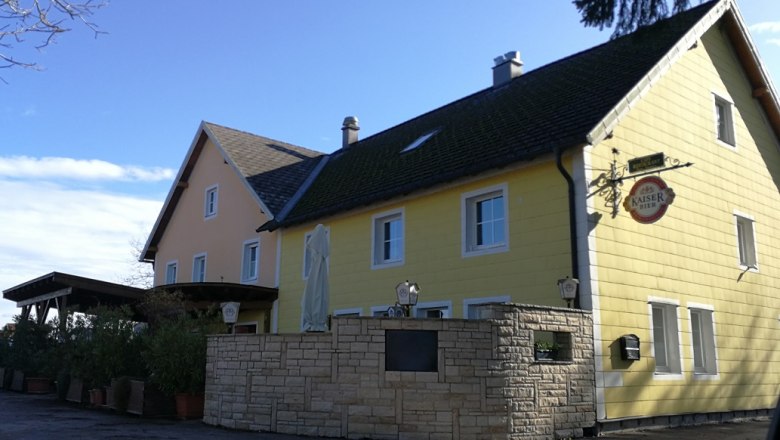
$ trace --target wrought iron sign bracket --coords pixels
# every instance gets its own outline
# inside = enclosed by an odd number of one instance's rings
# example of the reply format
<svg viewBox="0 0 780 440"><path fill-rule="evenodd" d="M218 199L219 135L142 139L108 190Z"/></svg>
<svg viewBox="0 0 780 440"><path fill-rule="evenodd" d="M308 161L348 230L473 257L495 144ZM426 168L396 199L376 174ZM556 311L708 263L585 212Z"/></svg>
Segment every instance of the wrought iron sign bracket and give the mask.
<svg viewBox="0 0 780 440"><path fill-rule="evenodd" d="M618 149L612 148L613 157L609 171L601 174L589 184L596 189L588 196L598 195L604 198L606 207L611 208L611 215L613 219L618 215L623 198L622 187L624 180L635 179L645 176L692 166L692 162L683 163L678 159L667 157L662 153L642 157L630 160L626 165L619 165L617 158L620 153Z"/></svg>

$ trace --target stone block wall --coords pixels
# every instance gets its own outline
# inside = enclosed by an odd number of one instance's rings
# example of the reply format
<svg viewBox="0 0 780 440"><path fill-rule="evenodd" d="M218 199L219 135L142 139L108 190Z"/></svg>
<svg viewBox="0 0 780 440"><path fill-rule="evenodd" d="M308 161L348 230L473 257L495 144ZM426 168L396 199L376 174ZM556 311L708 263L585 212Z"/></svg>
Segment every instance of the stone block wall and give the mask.
<svg viewBox="0 0 780 440"><path fill-rule="evenodd" d="M331 332L300 334L218 335L209 337L204 422L228 428L330 437L386 439L540 439L582 436L582 429L595 424L592 325L591 313L579 310L521 305L492 305L484 307L482 320L441 319L403 319L360 317L334 317ZM385 335L387 330L425 330L437 332L436 371L386 371ZM555 332L565 360L535 361L533 345L535 331Z"/></svg>

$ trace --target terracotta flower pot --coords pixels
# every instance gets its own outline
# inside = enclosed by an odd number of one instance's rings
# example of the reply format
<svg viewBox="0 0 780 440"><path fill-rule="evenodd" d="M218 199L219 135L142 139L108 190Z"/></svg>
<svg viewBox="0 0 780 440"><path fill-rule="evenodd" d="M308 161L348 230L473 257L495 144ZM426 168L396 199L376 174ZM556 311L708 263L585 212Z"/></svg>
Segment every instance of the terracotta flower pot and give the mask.
<svg viewBox="0 0 780 440"><path fill-rule="evenodd" d="M190 419L203 418L204 408L204 394L202 393L193 394L189 393L176 393L175 397L177 416L180 419Z"/></svg>
<svg viewBox="0 0 780 440"><path fill-rule="evenodd" d="M49 378L39 377L30 377L25 379L26 385L27 393L32 394L46 394L51 392L51 381Z"/></svg>
<svg viewBox="0 0 780 440"><path fill-rule="evenodd" d="M105 403L105 394L103 388L89 389L90 400L90 404L94 406L103 406Z"/></svg>

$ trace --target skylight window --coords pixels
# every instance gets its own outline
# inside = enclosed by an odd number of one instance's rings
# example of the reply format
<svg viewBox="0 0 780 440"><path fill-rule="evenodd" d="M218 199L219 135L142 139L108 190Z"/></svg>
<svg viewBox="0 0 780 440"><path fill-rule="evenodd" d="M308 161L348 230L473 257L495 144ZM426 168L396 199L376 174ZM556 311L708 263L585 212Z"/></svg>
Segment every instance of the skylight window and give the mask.
<svg viewBox="0 0 780 440"><path fill-rule="evenodd" d="M409 151L413 150L417 148L427 141L427 140L440 131L440 129L435 129L421 136L402 150L401 149L401 153L405 153Z"/></svg>

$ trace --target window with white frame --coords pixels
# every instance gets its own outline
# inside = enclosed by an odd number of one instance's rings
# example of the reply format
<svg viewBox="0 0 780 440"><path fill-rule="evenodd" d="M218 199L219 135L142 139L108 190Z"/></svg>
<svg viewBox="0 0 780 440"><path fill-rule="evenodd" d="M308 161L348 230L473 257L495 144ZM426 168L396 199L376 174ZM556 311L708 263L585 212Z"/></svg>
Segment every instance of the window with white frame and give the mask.
<svg viewBox="0 0 780 440"><path fill-rule="evenodd" d="M204 210L204 218L210 218L216 216L218 208L218 186L215 185L206 189L205 193Z"/></svg>
<svg viewBox="0 0 780 440"><path fill-rule="evenodd" d="M403 210L395 210L397 211L387 212L373 216L372 231L373 240L372 241L372 268L396 266L404 263L404 225Z"/></svg>
<svg viewBox="0 0 780 440"><path fill-rule="evenodd" d="M193 257L193 263L192 282L206 282L206 254L199 254Z"/></svg>
<svg viewBox="0 0 780 440"><path fill-rule="evenodd" d="M348 317L358 317L362 315L362 308L350 308L346 309L337 309L333 311L333 316Z"/></svg>
<svg viewBox="0 0 780 440"><path fill-rule="evenodd" d="M450 301L438 301L434 302L418 303L413 309L413 316L420 318L451 318L452 316L451 309L452 311L452 305Z"/></svg>
<svg viewBox="0 0 780 440"><path fill-rule="evenodd" d="M167 262L166 268L165 279L165 284L173 284L177 282L178 263L177 261Z"/></svg>
<svg viewBox="0 0 780 440"><path fill-rule="evenodd" d="M371 316L376 317L387 317L389 316L388 309L394 306L390 305L381 305L379 306L373 306L370 308L371 314Z"/></svg>
<svg viewBox="0 0 780 440"><path fill-rule="evenodd" d="M712 375L717 374L715 336L714 327L713 310L694 307L689 307L690 316L691 336L691 342L693 354L694 373Z"/></svg>
<svg viewBox="0 0 780 440"><path fill-rule="evenodd" d="M507 189L505 184L468 193L462 196L462 227L463 231L462 246L464 255L477 255L504 251L508 249Z"/></svg>
<svg viewBox="0 0 780 440"><path fill-rule="evenodd" d="M304 249L303 268L302 275L303 279L307 279L311 269L312 261L312 257L311 252L307 245L314 231L312 231L305 234L304 239ZM325 228L326 232L326 237L329 242L329 228ZM329 265L329 257L326 257L326 265Z"/></svg>
<svg viewBox="0 0 780 440"><path fill-rule="evenodd" d="M469 319L480 319L481 316L480 311L482 306L489 304L505 304L510 302L510 295L504 295L503 296L499 296L479 298L467 299L463 301L463 308L464 318Z"/></svg>
<svg viewBox="0 0 780 440"><path fill-rule="evenodd" d="M757 261L755 239L754 220L746 216L737 214L735 216L739 258L739 264L746 268L757 269Z"/></svg>
<svg viewBox="0 0 780 440"><path fill-rule="evenodd" d="M735 146L734 122L733 113L733 104L728 100L717 95L714 95L714 106L717 137L718 140L732 146Z"/></svg>
<svg viewBox="0 0 780 440"><path fill-rule="evenodd" d="M655 361L655 372L662 374L681 374L680 347L678 325L677 304L658 302L651 302L651 326L653 339L652 344Z"/></svg>
<svg viewBox="0 0 780 440"><path fill-rule="evenodd" d="M243 249L241 281L246 282L256 281L258 278L258 271L260 252L258 239L244 242Z"/></svg>

